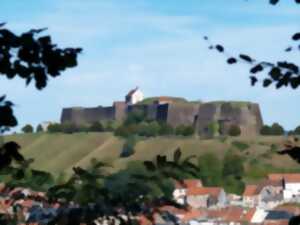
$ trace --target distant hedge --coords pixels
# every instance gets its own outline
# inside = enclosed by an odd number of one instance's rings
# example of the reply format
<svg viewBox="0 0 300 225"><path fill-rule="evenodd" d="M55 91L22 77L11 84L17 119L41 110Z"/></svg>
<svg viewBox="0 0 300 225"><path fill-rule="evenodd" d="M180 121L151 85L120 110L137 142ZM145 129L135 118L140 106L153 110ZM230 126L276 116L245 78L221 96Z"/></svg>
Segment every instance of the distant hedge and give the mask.
<svg viewBox="0 0 300 225"><path fill-rule="evenodd" d="M263 135L276 135L274 136L284 135L285 132L283 127L278 123L274 123L270 126L266 125L264 125L260 131L260 134Z"/></svg>

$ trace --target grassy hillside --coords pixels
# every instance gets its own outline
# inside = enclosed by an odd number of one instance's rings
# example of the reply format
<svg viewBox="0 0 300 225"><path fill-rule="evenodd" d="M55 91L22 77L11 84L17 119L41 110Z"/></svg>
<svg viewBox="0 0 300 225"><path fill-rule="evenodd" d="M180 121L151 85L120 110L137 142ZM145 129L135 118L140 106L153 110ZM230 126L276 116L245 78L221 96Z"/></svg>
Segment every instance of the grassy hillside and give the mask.
<svg viewBox="0 0 300 225"><path fill-rule="evenodd" d="M300 171L300 165L293 161L287 156L280 156L275 153L287 140L283 137L264 137L244 138L246 137L206 140L201 140L194 137L187 138L179 137L159 137L146 139L138 142L135 149L135 154L128 158L121 158L119 157L124 141L123 139L114 136L110 133L87 133L65 134L53 134L43 133L39 134L23 134L8 136L4 140L13 140L21 144L23 154L27 157L31 157L35 159L33 167L49 171L55 174L63 171L70 172L73 166L87 166L92 158L94 158L111 163L116 170L125 167L128 162L136 160L143 160L152 159L158 154L165 154L170 157L175 149L180 146L184 155L199 155L209 152L215 153L218 157L223 158L226 151L230 149L243 156L245 168L247 169L247 178L250 182L253 179L259 179L268 172L283 171Z"/></svg>

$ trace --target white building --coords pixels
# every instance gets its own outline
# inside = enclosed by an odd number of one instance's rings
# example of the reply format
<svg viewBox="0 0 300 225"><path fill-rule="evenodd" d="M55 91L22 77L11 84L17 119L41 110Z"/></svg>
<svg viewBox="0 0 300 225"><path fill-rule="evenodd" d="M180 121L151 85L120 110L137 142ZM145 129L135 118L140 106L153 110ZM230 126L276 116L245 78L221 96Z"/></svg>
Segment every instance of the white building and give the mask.
<svg viewBox="0 0 300 225"><path fill-rule="evenodd" d="M144 100L144 95L141 90L137 87L136 88L132 90L126 95L125 100L127 105L133 105Z"/></svg>
<svg viewBox="0 0 300 225"><path fill-rule="evenodd" d="M187 189L194 188L196 188L203 187L202 182L201 180L197 179L185 179L187 180L183 180L182 183L177 182L176 185L175 189L173 193L173 196L177 203L181 204L185 204L186 202L187 193Z"/></svg>
<svg viewBox="0 0 300 225"><path fill-rule="evenodd" d="M297 175L296 173L292 174L291 173L289 174L285 173L287 174L271 174L267 177L271 180L278 180L282 181L283 187L283 196L284 200L292 200L296 198L296 197L300 197L300 176L299 172Z"/></svg>

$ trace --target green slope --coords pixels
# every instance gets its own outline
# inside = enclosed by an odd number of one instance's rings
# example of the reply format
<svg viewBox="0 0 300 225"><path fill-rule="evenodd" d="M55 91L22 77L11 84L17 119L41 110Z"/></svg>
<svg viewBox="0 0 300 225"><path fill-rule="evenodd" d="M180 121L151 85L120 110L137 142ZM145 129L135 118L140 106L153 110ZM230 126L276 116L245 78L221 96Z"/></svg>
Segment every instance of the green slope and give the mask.
<svg viewBox="0 0 300 225"><path fill-rule="evenodd" d="M54 134L42 133L40 134L23 134L6 136L5 141L12 140L17 141L22 147L22 152L26 157L36 159L32 167L52 172L55 174L65 171L70 172L73 166L79 166L86 167L92 158L111 163L113 166L114 170L124 168L129 161L153 159L157 154L167 154L170 158L176 148L180 147L185 156L194 155L198 156L209 151L215 153L218 157L222 158L227 150L230 149L245 157L245 166L249 171L254 173L250 162L258 161L260 171L256 171L259 175L269 171L288 171L299 170L300 166L287 156L280 156L270 150L273 143L279 148L283 145L286 140L284 137L274 137L236 138L203 140L193 137L189 138L177 137L163 137L151 138L139 141L135 148L135 154L128 158L119 158L124 140L114 136L110 133L87 133L65 134ZM242 150L232 144L237 141L244 144L249 145L246 149Z"/></svg>

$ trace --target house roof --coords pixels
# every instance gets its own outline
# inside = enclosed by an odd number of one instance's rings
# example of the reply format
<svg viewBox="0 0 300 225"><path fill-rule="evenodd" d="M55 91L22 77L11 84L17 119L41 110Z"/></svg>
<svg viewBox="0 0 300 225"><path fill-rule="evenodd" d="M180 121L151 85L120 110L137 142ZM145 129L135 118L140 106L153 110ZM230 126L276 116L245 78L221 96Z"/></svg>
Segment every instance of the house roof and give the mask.
<svg viewBox="0 0 300 225"><path fill-rule="evenodd" d="M282 187L282 183L281 180L265 180L256 185L247 185L245 188L243 195L245 197L249 197L259 195L263 188L269 186L278 187Z"/></svg>
<svg viewBox="0 0 300 225"><path fill-rule="evenodd" d="M253 217L256 211L256 208L250 208L246 213L244 216L244 220L248 222L249 223L251 223Z"/></svg>
<svg viewBox="0 0 300 225"><path fill-rule="evenodd" d="M216 197L221 193L222 189L223 188L217 187L195 187L187 189L187 196L200 195L210 195Z"/></svg>
<svg viewBox="0 0 300 225"><path fill-rule="evenodd" d="M270 174L268 175L268 179L274 181L281 181L283 178L285 181L286 182L300 182L300 173L277 173L275 174Z"/></svg>
<svg viewBox="0 0 300 225"><path fill-rule="evenodd" d="M218 210L212 210L208 211L208 217L212 219L220 219L223 221L231 222L235 222L242 221L243 219L244 212L243 208L235 206L232 206Z"/></svg>
<svg viewBox="0 0 300 225"><path fill-rule="evenodd" d="M202 187L202 181L199 179L186 179L181 182L176 182L175 186L179 189L182 188L186 189L198 187Z"/></svg>
<svg viewBox="0 0 300 225"><path fill-rule="evenodd" d="M257 195L257 187L259 186L255 185L247 185L245 188L243 195L243 196L248 197L254 196Z"/></svg>
<svg viewBox="0 0 300 225"><path fill-rule="evenodd" d="M197 210L193 209L195 210L190 210L188 211L183 214L181 219L183 222L187 222L194 219L198 219L206 217L207 213L206 210Z"/></svg>

